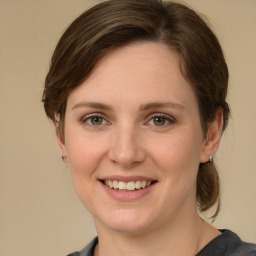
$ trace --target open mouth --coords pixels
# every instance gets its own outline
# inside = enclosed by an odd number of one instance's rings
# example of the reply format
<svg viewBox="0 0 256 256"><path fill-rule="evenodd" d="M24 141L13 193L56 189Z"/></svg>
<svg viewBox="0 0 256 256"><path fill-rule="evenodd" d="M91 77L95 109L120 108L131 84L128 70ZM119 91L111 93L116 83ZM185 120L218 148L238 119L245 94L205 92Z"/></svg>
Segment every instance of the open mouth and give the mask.
<svg viewBox="0 0 256 256"><path fill-rule="evenodd" d="M155 183L155 181L131 181L127 182L114 180L101 180L101 182L105 184L107 186L112 189L123 191L134 191L144 189Z"/></svg>

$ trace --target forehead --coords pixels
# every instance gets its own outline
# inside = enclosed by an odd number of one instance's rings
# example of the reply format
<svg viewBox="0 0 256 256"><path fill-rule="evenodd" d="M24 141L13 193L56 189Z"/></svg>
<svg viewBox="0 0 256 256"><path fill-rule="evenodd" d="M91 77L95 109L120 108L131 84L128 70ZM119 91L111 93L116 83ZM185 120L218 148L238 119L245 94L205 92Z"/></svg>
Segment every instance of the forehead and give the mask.
<svg viewBox="0 0 256 256"><path fill-rule="evenodd" d="M101 59L92 73L93 79L105 79L106 77L117 80L125 78L131 80L141 78L141 81L147 78L149 74L153 77L149 78L159 78L159 76L166 75L162 78L172 76L172 79L177 78L184 78L181 76L177 76L177 74L181 75L180 70L180 57L175 51L170 49L167 45L161 43L145 42L139 42L141 43L136 43L112 50ZM167 71L168 75L164 73Z"/></svg>
<svg viewBox="0 0 256 256"><path fill-rule="evenodd" d="M78 101L86 100L95 101L95 97L100 101L104 102L115 99L118 103L118 95L120 103L126 102L130 104L130 102L139 102L147 104L147 101L155 101L156 97L160 101L178 101L185 105L189 98L195 97L191 87L181 74L180 67L180 59L178 54L163 44L159 43L137 43L116 49L108 53L97 65L89 77L79 86L72 92L68 98L68 105L74 104Z"/></svg>

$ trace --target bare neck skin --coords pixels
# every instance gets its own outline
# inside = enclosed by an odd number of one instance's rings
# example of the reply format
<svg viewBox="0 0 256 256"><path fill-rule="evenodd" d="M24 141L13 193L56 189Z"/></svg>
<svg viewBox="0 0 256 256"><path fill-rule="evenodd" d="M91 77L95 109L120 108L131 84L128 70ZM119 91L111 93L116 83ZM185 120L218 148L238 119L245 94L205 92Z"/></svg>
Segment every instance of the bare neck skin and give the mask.
<svg viewBox="0 0 256 256"><path fill-rule="evenodd" d="M165 225L160 229L154 229L150 231L145 231L145 233L137 234L132 234L120 233L103 227L103 225L96 220L95 221L99 239L99 244L95 247L94 256L132 256L136 255L145 256L164 256L168 255L177 256L183 255L184 256L193 256L195 255L212 240L220 234L220 232L199 217L197 213L189 218L181 220L183 216L179 216L174 220L172 222Z"/></svg>

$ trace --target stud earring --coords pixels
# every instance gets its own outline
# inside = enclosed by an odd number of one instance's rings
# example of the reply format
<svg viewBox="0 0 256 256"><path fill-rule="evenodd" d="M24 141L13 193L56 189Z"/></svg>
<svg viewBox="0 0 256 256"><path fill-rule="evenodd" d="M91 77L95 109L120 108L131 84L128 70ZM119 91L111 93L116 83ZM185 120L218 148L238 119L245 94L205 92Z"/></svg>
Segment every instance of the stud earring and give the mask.
<svg viewBox="0 0 256 256"><path fill-rule="evenodd" d="M213 162L213 157L211 155L209 158L210 163L211 162Z"/></svg>
<svg viewBox="0 0 256 256"><path fill-rule="evenodd" d="M68 158L67 157L66 155L62 156L64 155L61 156L63 162L64 161Z"/></svg>

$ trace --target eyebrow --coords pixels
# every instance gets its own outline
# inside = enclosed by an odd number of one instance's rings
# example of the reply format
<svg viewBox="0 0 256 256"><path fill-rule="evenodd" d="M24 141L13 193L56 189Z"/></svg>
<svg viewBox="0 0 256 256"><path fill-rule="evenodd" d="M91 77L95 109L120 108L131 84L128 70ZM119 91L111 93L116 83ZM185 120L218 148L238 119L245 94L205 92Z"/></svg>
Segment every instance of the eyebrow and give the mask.
<svg viewBox="0 0 256 256"><path fill-rule="evenodd" d="M176 108L182 110L183 110L186 108L182 105L177 103L171 102L164 102L166 103L158 102L152 102L154 103L144 104L146 105L141 105L139 109L141 110L139 111L146 111L159 108L174 108L174 109Z"/></svg>
<svg viewBox="0 0 256 256"><path fill-rule="evenodd" d="M104 110L112 110L112 107L108 105L102 103L92 102L82 102L75 104L72 108L72 110L74 110L78 108L82 108L85 107L97 109Z"/></svg>
<svg viewBox="0 0 256 256"><path fill-rule="evenodd" d="M177 103L171 102L153 102L151 103L140 105L139 110L140 111L148 111L153 109L162 108L175 108L183 110L186 108L184 106ZM72 107L72 110L74 110L78 108L92 108L102 110L107 110L109 111L114 109L109 105L101 103L95 102L79 102Z"/></svg>

